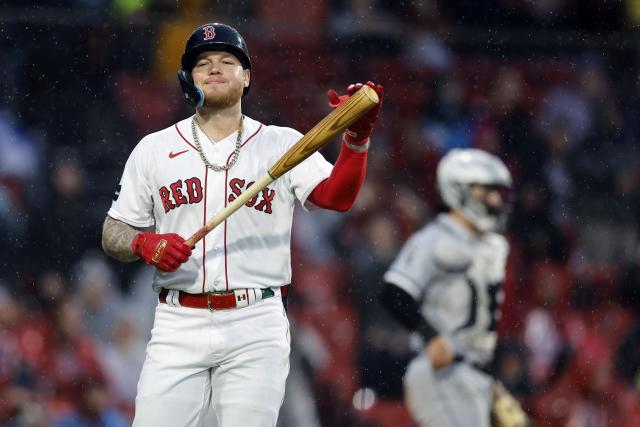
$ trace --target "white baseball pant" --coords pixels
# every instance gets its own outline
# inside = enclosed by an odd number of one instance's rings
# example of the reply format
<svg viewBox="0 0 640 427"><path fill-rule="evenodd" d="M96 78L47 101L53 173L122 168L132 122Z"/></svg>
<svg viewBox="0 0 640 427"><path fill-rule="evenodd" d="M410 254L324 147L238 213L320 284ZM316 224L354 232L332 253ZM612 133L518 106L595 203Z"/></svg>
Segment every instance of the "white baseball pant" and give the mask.
<svg viewBox="0 0 640 427"><path fill-rule="evenodd" d="M455 363L436 372L432 370L431 362L426 354L420 353L409 365L404 377L405 401L410 412L421 427L489 427L493 380L489 375L474 368L466 363Z"/></svg>
<svg viewBox="0 0 640 427"><path fill-rule="evenodd" d="M205 309L172 306L160 302L156 309L154 324L139 382L133 427L182 426L207 426L215 423L205 419L210 405L214 406L219 427L274 427L284 395L285 383L289 370L290 335L288 321L281 299L279 295L246 307L211 312Z"/></svg>

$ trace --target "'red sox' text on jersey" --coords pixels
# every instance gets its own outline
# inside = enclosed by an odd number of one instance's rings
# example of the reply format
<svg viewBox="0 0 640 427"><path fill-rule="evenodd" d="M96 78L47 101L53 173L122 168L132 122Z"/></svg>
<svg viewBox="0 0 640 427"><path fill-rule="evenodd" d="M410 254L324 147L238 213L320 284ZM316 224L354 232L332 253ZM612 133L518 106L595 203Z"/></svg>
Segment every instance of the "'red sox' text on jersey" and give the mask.
<svg viewBox="0 0 640 427"><path fill-rule="evenodd" d="M194 232L259 179L302 135L293 129L273 126L266 126L245 116L243 140L237 163L228 171L215 172L204 165L192 140L189 117L173 126L147 136L136 146L126 164L117 197L108 213L112 217L136 227L155 227L155 233L175 232L186 238ZM290 251L291 224L295 200L305 204L307 198L316 185L329 176L332 166L321 154L315 153L248 201L245 206L208 234L194 249L189 261L174 273L155 272L154 289L165 288L197 293L258 287L277 287L291 282ZM235 148L236 135L233 134L215 144L205 143L202 147L207 158L213 163L223 165L228 162ZM248 256L259 261L251 264L240 262ZM207 137L198 129L200 141L208 141Z"/></svg>

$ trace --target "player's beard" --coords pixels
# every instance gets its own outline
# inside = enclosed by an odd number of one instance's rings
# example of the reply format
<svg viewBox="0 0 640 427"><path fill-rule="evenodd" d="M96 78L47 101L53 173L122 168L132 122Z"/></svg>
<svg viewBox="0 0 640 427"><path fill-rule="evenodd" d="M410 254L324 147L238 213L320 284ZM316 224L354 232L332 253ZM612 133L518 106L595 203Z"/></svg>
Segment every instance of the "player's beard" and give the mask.
<svg viewBox="0 0 640 427"><path fill-rule="evenodd" d="M237 82L237 84L233 84L226 92L222 93L205 94L205 106L214 110L219 110L228 108L238 103L242 96L244 90L244 86L243 82Z"/></svg>

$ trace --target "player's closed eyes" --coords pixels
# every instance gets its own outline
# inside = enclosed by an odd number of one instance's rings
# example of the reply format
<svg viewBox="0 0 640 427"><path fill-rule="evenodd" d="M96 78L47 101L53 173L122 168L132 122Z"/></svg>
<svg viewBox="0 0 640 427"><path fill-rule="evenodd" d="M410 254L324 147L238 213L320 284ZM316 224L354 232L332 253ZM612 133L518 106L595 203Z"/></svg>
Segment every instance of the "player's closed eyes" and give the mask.
<svg viewBox="0 0 640 427"><path fill-rule="evenodd" d="M198 68L206 65L210 62L205 60L200 62L199 61L196 65L196 68ZM226 65L236 65L233 61L229 60L223 60L222 63Z"/></svg>

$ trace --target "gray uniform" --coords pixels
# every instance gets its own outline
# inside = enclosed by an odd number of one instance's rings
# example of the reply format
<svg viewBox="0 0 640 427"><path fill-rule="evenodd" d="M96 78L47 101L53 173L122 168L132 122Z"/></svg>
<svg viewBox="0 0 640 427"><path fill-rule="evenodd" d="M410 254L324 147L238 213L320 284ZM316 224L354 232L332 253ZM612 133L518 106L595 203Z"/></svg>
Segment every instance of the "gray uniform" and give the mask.
<svg viewBox="0 0 640 427"><path fill-rule="evenodd" d="M442 214L411 237L384 276L385 280L401 288L419 302L422 315L440 334L444 335L460 361L434 373L425 351L421 353L410 363L404 378L405 399L409 409L422 427L433 426L444 427L489 426L492 378L476 367L491 363L497 337L496 326L499 315L508 245L505 237L494 233L486 233L480 236L473 234L460 223L447 214Z"/></svg>

